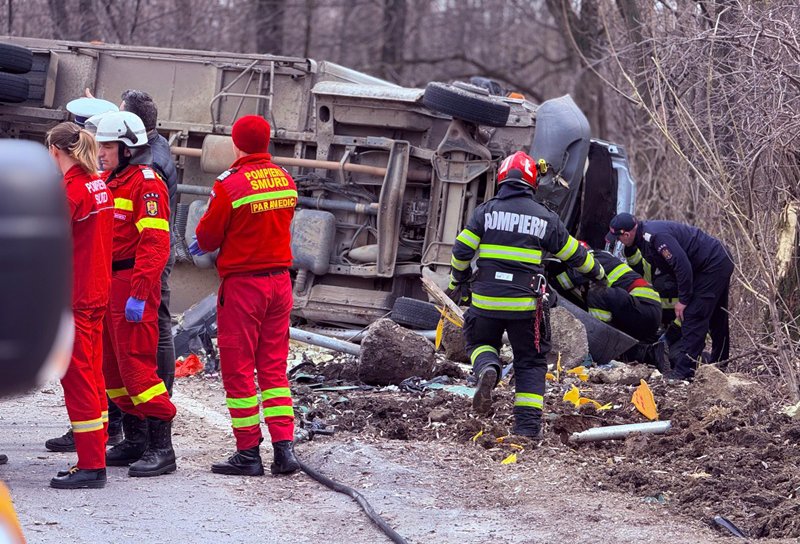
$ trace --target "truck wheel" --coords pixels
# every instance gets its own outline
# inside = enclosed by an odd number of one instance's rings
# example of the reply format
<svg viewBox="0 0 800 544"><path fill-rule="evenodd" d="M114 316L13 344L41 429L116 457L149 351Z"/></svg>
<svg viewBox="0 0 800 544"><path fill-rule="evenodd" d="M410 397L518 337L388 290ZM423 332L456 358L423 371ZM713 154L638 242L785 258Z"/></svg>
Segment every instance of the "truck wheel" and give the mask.
<svg viewBox="0 0 800 544"><path fill-rule="evenodd" d="M431 330L436 328L441 316L440 312L434 304L409 297L400 297L396 299L389 317L398 324L411 328L425 330Z"/></svg>
<svg viewBox="0 0 800 544"><path fill-rule="evenodd" d="M33 60L33 53L29 49L9 44L4 44L0 43L0 70L16 74L22 74L31 71Z"/></svg>
<svg viewBox="0 0 800 544"><path fill-rule="evenodd" d="M431 82L426 87L422 100L424 105L434 111L451 115L452 117L482 125L499 127L506 126L510 111L510 106L502 101L487 95L480 95L452 85L438 82Z"/></svg>
<svg viewBox="0 0 800 544"><path fill-rule="evenodd" d="M0 102L15 103L23 102L28 99L29 83L25 77L11 74L0 73Z"/></svg>

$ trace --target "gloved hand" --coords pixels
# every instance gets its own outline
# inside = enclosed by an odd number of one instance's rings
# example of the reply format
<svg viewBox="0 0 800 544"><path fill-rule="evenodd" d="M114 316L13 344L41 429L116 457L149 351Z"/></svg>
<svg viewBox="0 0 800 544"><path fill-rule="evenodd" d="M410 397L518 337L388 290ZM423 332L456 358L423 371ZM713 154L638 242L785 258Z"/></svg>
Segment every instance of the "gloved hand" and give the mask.
<svg viewBox="0 0 800 544"><path fill-rule="evenodd" d="M145 306L145 301L131 296L128 298L125 309L125 316L127 321L132 322L141 322Z"/></svg>
<svg viewBox="0 0 800 544"><path fill-rule="evenodd" d="M471 290L468 284L459 284L452 288L448 288L445 293L453 302L460 306L469 305L471 302Z"/></svg>
<svg viewBox="0 0 800 544"><path fill-rule="evenodd" d="M190 245L188 249L191 255L197 256L201 256L206 254L207 252L201 249L195 235L194 240Z"/></svg>

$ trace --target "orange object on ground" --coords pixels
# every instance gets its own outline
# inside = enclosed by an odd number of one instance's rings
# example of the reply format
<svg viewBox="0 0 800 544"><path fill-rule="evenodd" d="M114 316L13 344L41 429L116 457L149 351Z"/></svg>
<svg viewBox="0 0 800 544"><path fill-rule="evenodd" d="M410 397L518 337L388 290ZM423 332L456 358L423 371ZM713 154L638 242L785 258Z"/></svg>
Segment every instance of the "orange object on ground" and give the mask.
<svg viewBox="0 0 800 544"><path fill-rule="evenodd" d="M176 361L175 377L178 378L186 377L195 375L204 370L204 365L195 354L191 354L183 360Z"/></svg>
<svg viewBox="0 0 800 544"><path fill-rule="evenodd" d="M650 420L657 420L659 417L653 394L648 385L644 380L640 380L640 385L634 392L631 401L638 410L646 417Z"/></svg>

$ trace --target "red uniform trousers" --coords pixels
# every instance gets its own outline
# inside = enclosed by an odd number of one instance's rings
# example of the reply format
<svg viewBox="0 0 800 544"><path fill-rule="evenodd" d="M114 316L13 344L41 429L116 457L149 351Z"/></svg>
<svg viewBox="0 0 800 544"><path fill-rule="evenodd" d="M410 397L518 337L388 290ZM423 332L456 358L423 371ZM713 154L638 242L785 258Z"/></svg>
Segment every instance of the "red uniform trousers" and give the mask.
<svg viewBox="0 0 800 544"><path fill-rule="evenodd" d="M62 381L66 406L72 427L78 459L77 467L87 470L100 469L105 467L105 450L108 415L104 381L102 369L103 359L102 349L103 319L107 308L74 309L75 338L71 361Z"/></svg>
<svg viewBox="0 0 800 544"><path fill-rule="evenodd" d="M287 359L289 347L289 318L293 303L291 281L287 270L279 273L228 276L223 280L218 297L218 346L220 351L222 376L238 451L256 447L262 440L259 413L259 405L254 376L255 371L260 390L264 417L272 442L294 439L294 417L287 373Z"/></svg>
<svg viewBox="0 0 800 544"><path fill-rule="evenodd" d="M169 422L175 417L176 409L170 399L164 383L156 374L157 364L156 356L159 333L157 312L160 302L160 280L154 284L147 298L142 322L137 323L127 322L125 315L125 306L130 294L132 269L112 272L110 308L106 318L106 332L104 336L103 368L108 396L124 412L135 415L140 418L151 417Z"/></svg>

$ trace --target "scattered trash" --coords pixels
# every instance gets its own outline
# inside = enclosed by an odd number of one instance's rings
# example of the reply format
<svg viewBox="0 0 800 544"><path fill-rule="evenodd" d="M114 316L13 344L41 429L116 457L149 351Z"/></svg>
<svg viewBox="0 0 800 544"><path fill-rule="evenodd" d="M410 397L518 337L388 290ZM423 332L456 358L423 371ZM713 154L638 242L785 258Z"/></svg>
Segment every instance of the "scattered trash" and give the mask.
<svg viewBox="0 0 800 544"><path fill-rule="evenodd" d="M662 434L667 432L671 427L671 420L653 422L597 427L580 432L573 433L570 437L569 441L576 443L625 438L634 433L651 434Z"/></svg>
<svg viewBox="0 0 800 544"><path fill-rule="evenodd" d="M598 411L607 410L611 409L614 406L610 403L602 405L597 401L593 399L582 397L579 389L573 385L572 385L570 389L565 393L562 400L566 402L571 402L575 407L579 407L585 404L593 404Z"/></svg>
<svg viewBox="0 0 800 544"><path fill-rule="evenodd" d="M205 365L200 360L198 356L192 353L187 357L181 357L176 360L175 371L175 378L181 378L195 375L205 370Z"/></svg>
<svg viewBox="0 0 800 544"><path fill-rule="evenodd" d="M640 413L641 413L650 420L653 421L658 419L658 413L653 394L648 385L644 380L641 380L639 386L633 393L631 401Z"/></svg>
<svg viewBox="0 0 800 544"><path fill-rule="evenodd" d="M514 464L517 463L517 453L515 452L509 455L504 459L501 462L502 465Z"/></svg>
<svg viewBox="0 0 800 544"><path fill-rule="evenodd" d="M712 518L713 523L718 527L727 531L733 536L740 538L747 538L745 534L729 520L722 516L717 515Z"/></svg>
<svg viewBox="0 0 800 544"><path fill-rule="evenodd" d="M800 419L800 402L792 406L786 406L781 412L793 419Z"/></svg>
<svg viewBox="0 0 800 544"><path fill-rule="evenodd" d="M658 493L657 495L644 497L642 501L647 504L655 504L666 505L666 496L662 493Z"/></svg>
<svg viewBox="0 0 800 544"><path fill-rule="evenodd" d="M212 339L217 336L217 308L216 304L217 298L214 293L206 297L188 309L183 315L178 318L179 324L172 326L172 332L176 357L186 357L193 353L197 354L204 350L208 355L208 362L213 363L214 368L217 368L217 352Z"/></svg>

